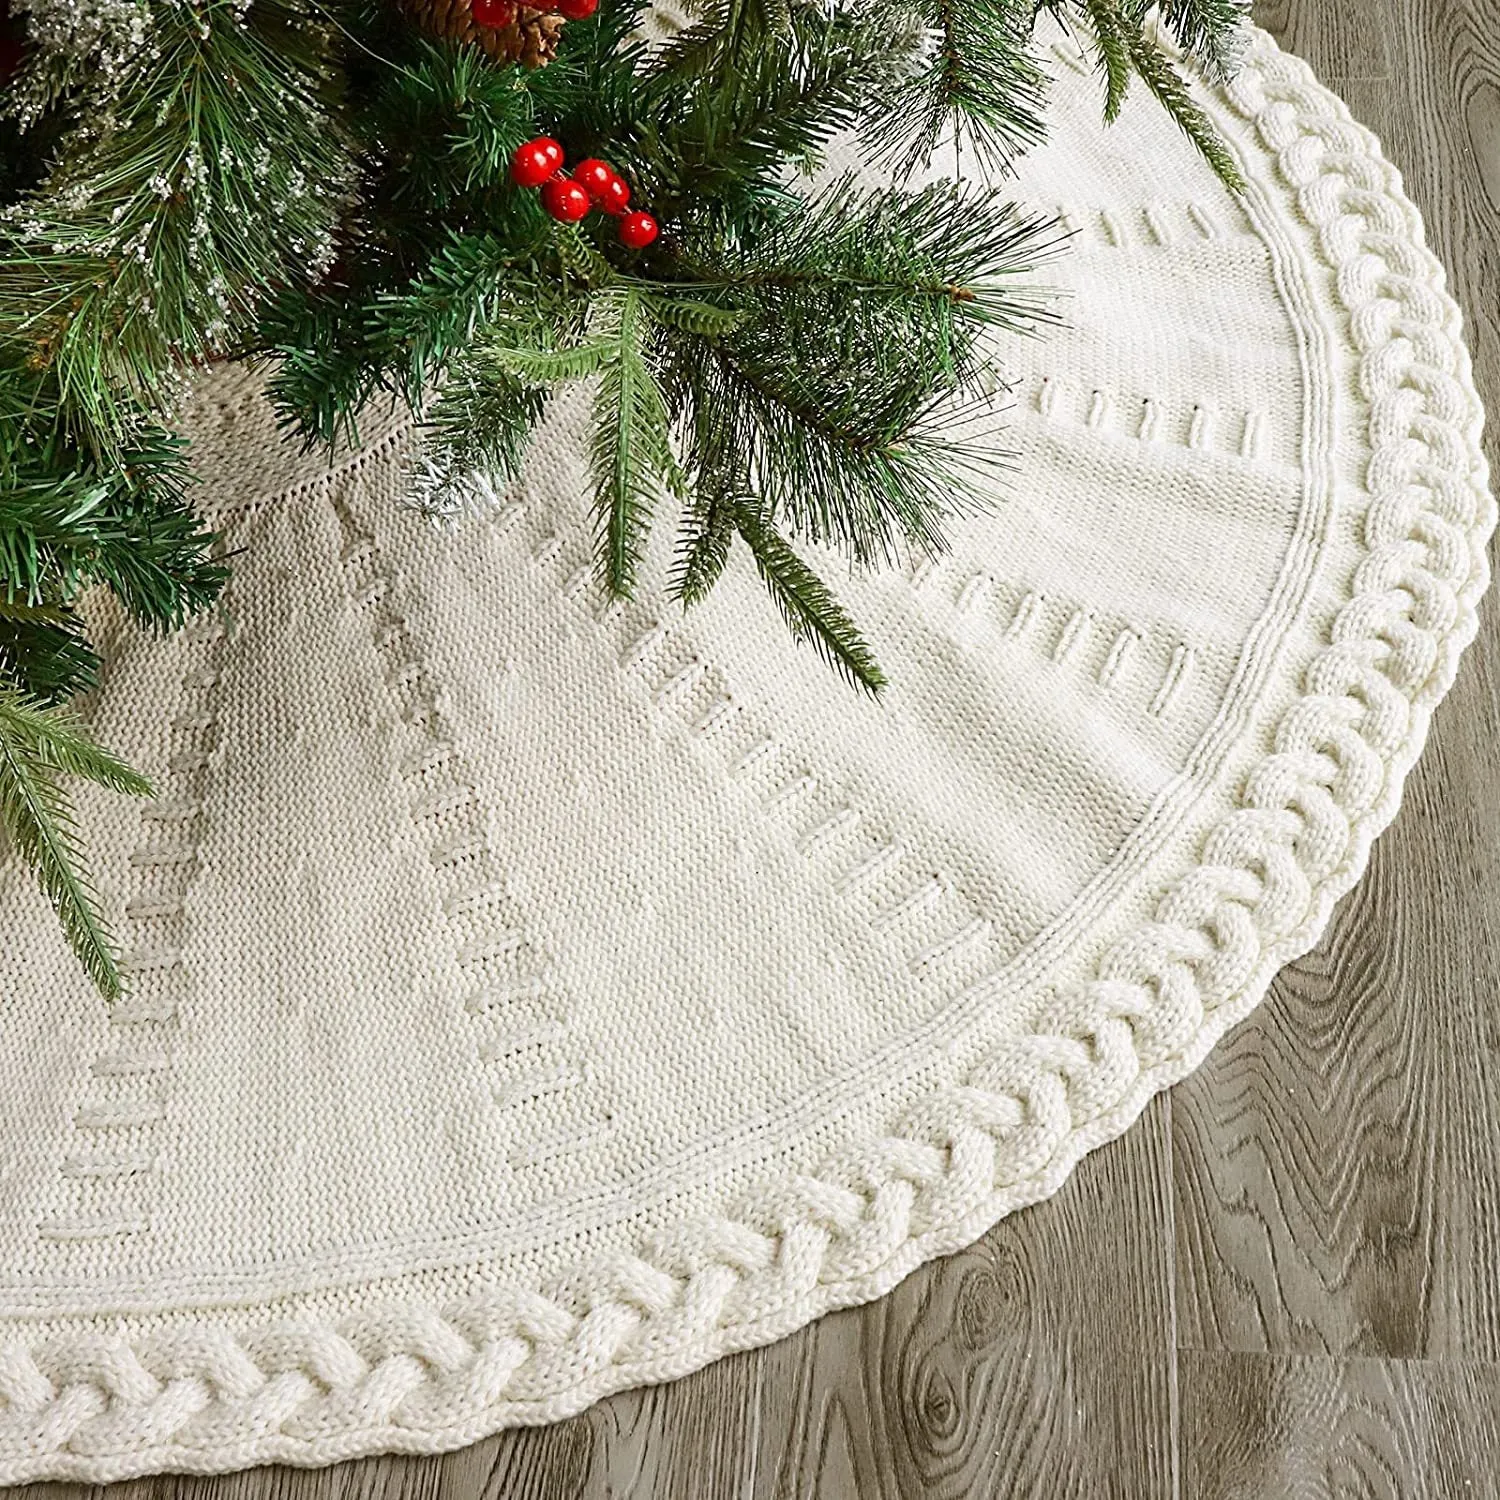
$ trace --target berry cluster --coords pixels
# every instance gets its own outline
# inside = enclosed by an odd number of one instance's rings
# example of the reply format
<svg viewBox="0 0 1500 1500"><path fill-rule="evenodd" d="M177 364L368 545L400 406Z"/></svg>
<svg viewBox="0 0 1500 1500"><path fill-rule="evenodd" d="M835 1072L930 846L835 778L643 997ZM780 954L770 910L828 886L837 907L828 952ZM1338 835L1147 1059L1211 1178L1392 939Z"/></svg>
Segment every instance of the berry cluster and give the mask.
<svg viewBox="0 0 1500 1500"><path fill-rule="evenodd" d="M517 21L519 9L518 0L471 0L471 14L476 25L502 30ZM552 0L551 4L534 5L530 8L561 15L569 20L579 21L587 19L597 11L599 0Z"/></svg>
<svg viewBox="0 0 1500 1500"><path fill-rule="evenodd" d="M519 187L540 188L542 206L551 217L563 223L579 223L594 206L619 219L619 238L628 248L639 250L651 244L658 237L659 227L652 216L639 210L626 212L630 196L629 184L605 161L590 157L578 163L570 175L563 175L564 153L560 143L548 137L537 137L518 148L511 162L511 176Z"/></svg>

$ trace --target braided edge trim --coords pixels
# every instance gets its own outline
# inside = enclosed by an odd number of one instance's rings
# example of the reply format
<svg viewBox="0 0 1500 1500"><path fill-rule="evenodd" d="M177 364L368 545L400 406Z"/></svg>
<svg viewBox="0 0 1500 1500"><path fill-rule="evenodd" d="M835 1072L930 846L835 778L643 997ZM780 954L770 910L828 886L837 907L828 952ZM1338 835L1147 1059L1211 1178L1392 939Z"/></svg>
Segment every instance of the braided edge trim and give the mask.
<svg viewBox="0 0 1500 1500"><path fill-rule="evenodd" d="M1092 978L1059 995L1033 1034L994 1051L960 1084L940 1090L905 1116L895 1133L828 1163L817 1174L763 1187L722 1217L675 1226L632 1255L585 1267L559 1298L519 1288L484 1293L441 1308L390 1304L338 1321L271 1324L239 1334L195 1327L127 1340L89 1334L0 1348L0 1483L62 1478L96 1482L164 1470L217 1473L271 1461L317 1466L372 1452L435 1452L458 1448L507 1426L561 1419L620 1389L681 1376L725 1354L778 1339L832 1309L880 1297L919 1264L970 1243L1006 1213L1054 1193L1082 1155L1123 1132L1154 1094L1191 1073L1223 1033L1259 1003L1278 967L1313 946L1334 903L1362 873L1372 838L1394 818L1402 784L1476 626L1495 511L1479 441L1482 417L1456 307L1394 166L1307 66L1258 32L1226 102L1257 129L1335 274L1370 407L1365 554L1331 632L1234 811L1206 836L1200 863L1162 900L1155 920L1114 944Z"/></svg>

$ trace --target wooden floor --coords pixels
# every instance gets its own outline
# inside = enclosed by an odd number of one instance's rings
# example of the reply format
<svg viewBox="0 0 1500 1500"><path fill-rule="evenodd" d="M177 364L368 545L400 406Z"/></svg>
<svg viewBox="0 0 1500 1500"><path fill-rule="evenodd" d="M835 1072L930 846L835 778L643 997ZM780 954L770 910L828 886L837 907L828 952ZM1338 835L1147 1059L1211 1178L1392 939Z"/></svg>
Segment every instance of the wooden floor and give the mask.
<svg viewBox="0 0 1500 1500"><path fill-rule="evenodd" d="M1493 599L1399 815L1317 952L1281 976L1268 1003L1119 1141L1087 1159L1055 1199L1004 1222L968 1252L920 1271L879 1304L831 1317L773 1348L730 1359L674 1386L626 1394L558 1427L504 1435L443 1459L375 1459L312 1472L268 1468L214 1480L164 1478L108 1488L109 1499L176 1496L244 1500L480 1495L500 1500L1159 1500L1317 1500L1321 1497L1500 1498L1500 614ZM1481 387L1493 414L1489 458L1500 460L1500 0L1265 0L1256 17L1343 95L1401 168L1467 313ZM85 1489L51 1486L17 1492L57 1500Z"/></svg>

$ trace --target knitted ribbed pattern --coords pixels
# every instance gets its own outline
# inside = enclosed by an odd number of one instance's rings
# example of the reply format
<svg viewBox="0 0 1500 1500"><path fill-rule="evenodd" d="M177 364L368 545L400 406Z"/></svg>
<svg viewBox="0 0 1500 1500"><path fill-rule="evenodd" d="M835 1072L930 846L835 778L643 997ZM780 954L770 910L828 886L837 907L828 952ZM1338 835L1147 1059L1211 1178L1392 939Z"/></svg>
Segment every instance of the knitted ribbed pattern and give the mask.
<svg viewBox="0 0 1500 1500"><path fill-rule="evenodd" d="M87 990L23 870L0 868L0 1480L83 1479L456 1448L509 1424L560 1419L614 1389L675 1376L870 1297L1059 1186L1081 1154L1117 1135L1261 998L1278 966L1310 948L1386 822L1475 621L1493 515L1461 322L1393 168L1305 67L1258 34L1239 78L1208 102L1251 183L1234 203L1145 100L1101 136L1096 81L1061 41L1056 137L1024 165L1017 191L1073 229L1070 248L1050 269L1066 324L1036 342L998 346L1016 466L998 509L962 520L947 557L839 585L893 677L880 706L847 692L785 636L744 557L688 616L655 603L670 560L665 537L636 605L604 607L593 587L581 408L559 405L524 484L450 536L398 508L405 435L394 418L325 471L276 443L253 381L234 371L207 385L194 415L209 511L240 553L225 607L181 636L149 641L96 601L111 666L89 709L100 736L154 778L150 803L80 794L103 897L129 951L132 992L112 1014Z"/></svg>

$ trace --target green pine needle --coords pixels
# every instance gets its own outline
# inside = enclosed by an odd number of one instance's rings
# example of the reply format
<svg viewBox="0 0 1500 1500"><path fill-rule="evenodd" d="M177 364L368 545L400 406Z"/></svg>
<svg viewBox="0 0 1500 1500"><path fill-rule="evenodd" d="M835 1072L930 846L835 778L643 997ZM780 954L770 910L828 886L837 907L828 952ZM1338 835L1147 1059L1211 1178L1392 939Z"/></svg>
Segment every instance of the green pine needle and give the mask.
<svg viewBox="0 0 1500 1500"><path fill-rule="evenodd" d="M676 566L671 586L672 595L688 606L703 600L718 580L726 563L735 530L734 509L728 502L716 496L704 497L700 494L689 508L679 545Z"/></svg>
<svg viewBox="0 0 1500 1500"><path fill-rule="evenodd" d="M991 169L1005 169L1015 157L1042 139L1047 77L1031 50L1030 35L1035 12L1033 0L915 0L909 8L885 7L888 26L907 27L913 42L925 34L931 44L923 62L910 66L866 110L861 124L873 155L891 164L900 178L926 167L939 143L950 137L971 149Z"/></svg>
<svg viewBox="0 0 1500 1500"><path fill-rule="evenodd" d="M1147 18L1157 10L1164 26L1176 38L1185 58L1217 81L1229 75L1242 42L1249 17L1247 0L1159 0L1089 0L1073 0L1092 34L1099 65L1106 79L1105 121L1112 124L1120 113L1132 76L1138 74L1231 191L1242 192L1245 184L1229 148L1205 112L1193 101L1187 83L1159 44L1146 35ZM1060 14L1066 0L1035 0L1037 10Z"/></svg>
<svg viewBox="0 0 1500 1500"><path fill-rule="evenodd" d="M59 109L80 122L44 180L0 226L0 344L54 376L61 407L96 452L120 459L135 393L165 403L182 364L229 347L253 328L261 304L271 287L307 281L307 266L330 237L353 170L347 142L331 120L325 32L310 21L301 0L258 0L254 6L151 4L150 39L129 68L82 68L57 78Z"/></svg>
<svg viewBox="0 0 1500 1500"><path fill-rule="evenodd" d="M181 444L136 416L129 444L123 451L123 469L96 462L50 432L38 432L25 420L9 419L0 409L0 594L13 604L36 606L71 600L90 582L108 583L139 624L173 628L217 597L228 575L213 554L219 538L204 529L185 496Z"/></svg>
<svg viewBox="0 0 1500 1500"><path fill-rule="evenodd" d="M1122 12L1119 0L1085 0L1096 43L1099 65L1105 75L1106 93L1104 116L1106 123L1115 123L1127 94L1133 70L1129 37L1133 28Z"/></svg>
<svg viewBox="0 0 1500 1500"><path fill-rule="evenodd" d="M440 472L453 476L482 473L502 487L521 476L532 434L543 413L545 392L518 379L486 359L482 350L459 364L425 415L428 456Z"/></svg>
<svg viewBox="0 0 1500 1500"><path fill-rule="evenodd" d="M565 227L554 231L553 243L562 266L576 282L590 291L607 286L615 280L616 273L609 260L574 227Z"/></svg>
<svg viewBox="0 0 1500 1500"><path fill-rule="evenodd" d="M759 573L796 639L811 641L825 659L853 683L876 697L886 685L884 673L855 625L826 585L821 581L750 502L733 501L735 527L750 548Z"/></svg>
<svg viewBox="0 0 1500 1500"><path fill-rule="evenodd" d="M658 486L681 493L684 484L671 445L669 414L660 389L643 353L644 315L641 295L633 289L611 300L613 355L603 367L594 408L595 430L592 453L599 521L600 580L612 598L631 598L645 547L645 539Z"/></svg>
<svg viewBox="0 0 1500 1500"><path fill-rule="evenodd" d="M747 224L761 202L783 195L787 166L806 172L817 166L822 149L840 133L862 127L872 108L880 108L902 79L911 38L879 17L862 23L851 16L822 17L810 6L767 15L758 4L732 3L669 45L639 82L638 123L627 135L627 157L638 178L650 184L651 201L661 217L724 215Z"/></svg>
<svg viewBox="0 0 1500 1500"><path fill-rule="evenodd" d="M80 620L69 611L38 608L26 619L27 606L12 606L0 601L0 679L25 684L28 693L46 704L59 703L96 685L99 659L90 646Z"/></svg>
<svg viewBox="0 0 1500 1500"><path fill-rule="evenodd" d="M1245 192L1246 183L1229 148L1209 118L1192 98L1186 82L1162 53L1137 31L1128 37L1131 58L1140 77L1232 192Z"/></svg>
<svg viewBox="0 0 1500 1500"><path fill-rule="evenodd" d="M21 623L67 625L73 618L68 611L60 607L33 605L0 596L0 619Z"/></svg>
<svg viewBox="0 0 1500 1500"><path fill-rule="evenodd" d="M77 718L67 709L47 707L0 683L0 826L21 857L35 870L40 887L59 916L65 934L88 975L108 1000L119 998L123 988L109 934L97 909L97 897L89 881L78 845L72 807L57 778L61 774L80 776L127 795L150 795L150 783L93 743Z"/></svg>
<svg viewBox="0 0 1500 1500"><path fill-rule="evenodd" d="M1160 13L1163 23L1176 38L1185 55L1200 65L1212 80L1221 81L1232 73L1243 43L1246 29L1251 19L1249 0L1161 0Z"/></svg>
<svg viewBox="0 0 1500 1500"><path fill-rule="evenodd" d="M717 339L730 335L745 324L750 315L746 310L721 308L700 300L684 297L658 295L642 292L644 303L654 321L669 329L707 339Z"/></svg>
<svg viewBox="0 0 1500 1500"><path fill-rule="evenodd" d="M610 339L590 339L578 344L556 349L539 349L492 346L487 352L489 361L497 368L515 375L530 384L539 385L578 380L597 374L618 351L617 341Z"/></svg>
<svg viewBox="0 0 1500 1500"><path fill-rule="evenodd" d="M692 480L756 496L795 536L839 546L859 564L889 561L905 542L940 551L947 519L976 504L974 487L960 473L968 456L952 435L966 401L978 394L981 336L991 330L1024 330L1045 318L1045 307L1014 280L1048 250L1052 227L1019 214L993 193L940 184L921 190L860 190L846 178L787 210L756 240L728 251L708 236L688 238L683 254L704 286L715 286L751 314L735 332L714 340L672 335L662 381L674 404L696 414L687 466Z"/></svg>

